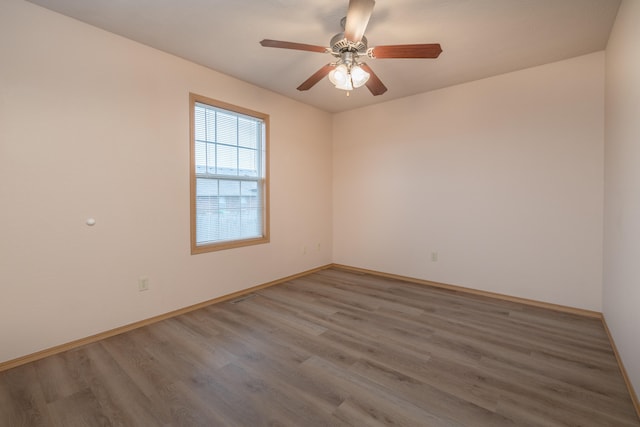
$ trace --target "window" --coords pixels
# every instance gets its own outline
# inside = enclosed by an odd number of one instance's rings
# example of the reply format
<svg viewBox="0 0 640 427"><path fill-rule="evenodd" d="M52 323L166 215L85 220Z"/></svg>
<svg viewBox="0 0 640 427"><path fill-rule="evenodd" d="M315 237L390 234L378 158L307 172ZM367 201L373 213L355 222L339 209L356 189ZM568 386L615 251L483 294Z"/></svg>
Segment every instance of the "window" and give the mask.
<svg viewBox="0 0 640 427"><path fill-rule="evenodd" d="M269 116L264 114L210 99L190 93L191 159L191 249L192 254L269 242L268 201L268 146Z"/></svg>

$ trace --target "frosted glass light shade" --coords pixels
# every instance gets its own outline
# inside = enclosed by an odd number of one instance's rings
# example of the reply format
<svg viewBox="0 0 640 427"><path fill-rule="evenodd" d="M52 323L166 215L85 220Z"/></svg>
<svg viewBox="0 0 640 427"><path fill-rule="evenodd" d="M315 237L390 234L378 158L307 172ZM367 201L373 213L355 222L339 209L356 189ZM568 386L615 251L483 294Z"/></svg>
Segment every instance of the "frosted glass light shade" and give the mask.
<svg viewBox="0 0 640 427"><path fill-rule="evenodd" d="M350 72L352 82L354 87L356 88L360 87L365 84L369 80L370 74L365 71L358 65L354 65L351 69L351 74Z"/></svg>
<svg viewBox="0 0 640 427"><path fill-rule="evenodd" d="M336 85L334 86L338 89L349 91L353 90L353 86L350 78L348 78L344 84Z"/></svg>
<svg viewBox="0 0 640 427"><path fill-rule="evenodd" d="M329 79L336 87L340 86L344 86L350 80L349 76L349 72L345 64L341 64L334 68L329 74Z"/></svg>

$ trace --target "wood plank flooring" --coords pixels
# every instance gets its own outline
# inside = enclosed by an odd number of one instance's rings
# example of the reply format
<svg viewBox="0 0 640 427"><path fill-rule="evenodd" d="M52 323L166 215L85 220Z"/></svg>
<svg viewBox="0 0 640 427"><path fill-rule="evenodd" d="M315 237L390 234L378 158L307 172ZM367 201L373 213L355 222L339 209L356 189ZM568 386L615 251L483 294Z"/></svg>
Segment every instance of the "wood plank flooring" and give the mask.
<svg viewBox="0 0 640 427"><path fill-rule="evenodd" d="M603 326L600 320L338 269L328 269L256 292L254 296L235 303L224 302L0 373L0 426L12 426L489 426L640 426Z"/></svg>

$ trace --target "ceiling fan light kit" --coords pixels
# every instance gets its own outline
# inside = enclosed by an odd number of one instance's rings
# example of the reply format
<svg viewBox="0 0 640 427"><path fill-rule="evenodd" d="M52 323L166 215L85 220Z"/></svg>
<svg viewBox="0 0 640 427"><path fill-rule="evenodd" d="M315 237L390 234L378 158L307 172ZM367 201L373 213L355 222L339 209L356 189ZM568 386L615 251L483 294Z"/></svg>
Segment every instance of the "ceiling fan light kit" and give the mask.
<svg viewBox="0 0 640 427"><path fill-rule="evenodd" d="M329 73L328 77L332 84L338 89L350 91L356 88L363 86L370 78L370 74L361 68L355 60L350 52L344 52L342 58L335 64L335 68L331 71Z"/></svg>
<svg viewBox="0 0 640 427"><path fill-rule="evenodd" d="M336 34L330 41L330 47L325 47L284 41L265 39L259 43L263 46L332 54L337 60L324 66L296 88L301 91L307 91L326 76L337 89L349 91L365 85L375 97L388 91L386 87L367 64L358 60L361 56L377 59L408 58L437 58L442 51L440 44L425 44L391 45L368 48L367 40L364 34L375 4L375 0L350 0L347 15L341 22L344 32Z"/></svg>

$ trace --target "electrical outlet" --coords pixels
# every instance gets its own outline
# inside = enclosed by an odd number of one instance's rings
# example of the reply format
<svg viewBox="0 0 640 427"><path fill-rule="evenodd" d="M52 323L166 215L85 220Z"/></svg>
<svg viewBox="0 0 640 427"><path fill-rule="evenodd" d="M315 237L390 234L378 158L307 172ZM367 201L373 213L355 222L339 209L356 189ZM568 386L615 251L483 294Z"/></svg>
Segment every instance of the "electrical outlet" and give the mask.
<svg viewBox="0 0 640 427"><path fill-rule="evenodd" d="M149 278L145 277L140 277L138 281L138 289L140 292L149 290Z"/></svg>
<svg viewBox="0 0 640 427"><path fill-rule="evenodd" d="M319 243L317 243L317 247L316 248L317 252L320 252L321 250L321 244Z"/></svg>
<svg viewBox="0 0 640 427"><path fill-rule="evenodd" d="M431 261L433 262L437 262L438 260L438 252L431 252Z"/></svg>
<svg viewBox="0 0 640 427"><path fill-rule="evenodd" d="M304 256L307 252L307 247L306 245L302 247L302 253Z"/></svg>

